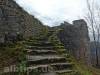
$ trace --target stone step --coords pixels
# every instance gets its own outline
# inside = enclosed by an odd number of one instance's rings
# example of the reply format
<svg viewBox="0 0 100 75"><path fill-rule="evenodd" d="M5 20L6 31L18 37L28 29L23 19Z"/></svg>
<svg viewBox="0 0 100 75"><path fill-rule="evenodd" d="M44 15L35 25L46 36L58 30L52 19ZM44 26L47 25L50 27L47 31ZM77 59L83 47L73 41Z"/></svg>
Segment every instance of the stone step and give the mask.
<svg viewBox="0 0 100 75"><path fill-rule="evenodd" d="M57 63L69 62L71 60L61 59L53 59L51 60L46 59L42 60L33 61L29 61L28 60L27 65L35 65L46 64L49 63L47 64L56 63L59 62Z"/></svg>
<svg viewBox="0 0 100 75"><path fill-rule="evenodd" d="M70 65L74 65L71 63L54 63L52 64L48 64L51 66L62 65L68 65L66 66Z"/></svg>
<svg viewBox="0 0 100 75"><path fill-rule="evenodd" d="M32 46L26 46L27 49L41 49L39 50L43 49L47 49L48 50L49 49L50 50L55 48L52 46L44 47Z"/></svg>
<svg viewBox="0 0 100 75"><path fill-rule="evenodd" d="M47 41L43 42L45 41L41 41L37 43L31 42L27 42L24 44L28 45L41 46L52 46L54 45L50 42Z"/></svg>
<svg viewBox="0 0 100 75"><path fill-rule="evenodd" d="M33 66L33 65L28 67L28 69L35 69L42 68L40 69L44 68L48 68L52 70L53 71L54 69L54 71L61 70L66 70L64 69L68 70L72 68L72 64L70 63L52 63L54 64L49 64L39 65ZM61 68L58 67L59 65L60 67ZM64 66L65 66L65 67L64 68ZM55 68L56 68L57 69L55 69Z"/></svg>
<svg viewBox="0 0 100 75"><path fill-rule="evenodd" d="M52 40L57 43L60 41L58 40L54 39L56 40Z"/></svg>
<svg viewBox="0 0 100 75"><path fill-rule="evenodd" d="M70 72L74 71L73 70L72 71L70 67L65 67L61 65L64 65L66 66L71 64L66 64L68 63L64 64L66 63L62 64L64 63L60 64L55 63L56 64L54 64L47 64L43 65L31 66L27 68L30 70L37 70L37 71L42 73L43 71L44 73L51 72L61 73L68 72L66 73ZM56 66L60 65L62 66L60 66L60 68L58 67L53 67L51 66L57 64L56 65ZM55 68L56 68L56 69L55 70Z"/></svg>
<svg viewBox="0 0 100 75"><path fill-rule="evenodd" d="M60 70L69 69L73 69L73 64L71 63L56 63L49 65L52 66L54 70Z"/></svg>
<svg viewBox="0 0 100 75"><path fill-rule="evenodd" d="M26 68L29 70L27 72L22 72L22 74L27 75L27 74L31 75L31 71L35 69L38 69L36 72L40 73L40 75L55 75L67 73L69 75L74 72L76 71L72 70L66 70L68 69L61 70L57 70L55 71L51 69L51 71L48 69L45 68L48 66L39 66L43 68L38 68L36 67L32 68L34 67L30 67ZM2 75L18 75L20 73L18 72L6 72L4 73L0 74ZM35 73L34 71L33 73ZM28 72L29 71L29 74Z"/></svg>
<svg viewBox="0 0 100 75"><path fill-rule="evenodd" d="M58 55L37 55L33 56L31 55L27 55L27 59L31 61L34 61L46 59L50 60L51 59L61 59L66 57L62 57Z"/></svg>
<svg viewBox="0 0 100 75"><path fill-rule="evenodd" d="M65 73L71 73L75 71L73 70L56 70L58 71L54 71L59 74ZM71 74L68 74L69 75ZM66 74L66 75L67 75L67 74Z"/></svg>
<svg viewBox="0 0 100 75"><path fill-rule="evenodd" d="M39 50L44 49L45 49L49 50L47 49L51 50L51 49L55 50L59 49L58 50L60 49L65 50L63 46L51 46L53 45L49 46L30 46L26 45L26 48L29 49L41 49Z"/></svg>
<svg viewBox="0 0 100 75"><path fill-rule="evenodd" d="M58 52L56 50L50 49L25 49L26 52L29 53L34 51L41 52ZM62 49L62 51L63 51L63 50Z"/></svg>
<svg viewBox="0 0 100 75"><path fill-rule="evenodd" d="M53 63L58 63L69 62L71 60L64 58L66 57L62 57L51 55L49 57L46 55L44 56L34 56L28 57L28 63L26 64L30 65L34 65L45 64L50 63L48 64Z"/></svg>
<svg viewBox="0 0 100 75"><path fill-rule="evenodd" d="M36 38L33 40L43 41L47 39L44 38Z"/></svg>
<svg viewBox="0 0 100 75"><path fill-rule="evenodd" d="M56 52L54 53L58 52L54 50L30 50L30 52L36 52L34 51L39 52Z"/></svg>
<svg viewBox="0 0 100 75"><path fill-rule="evenodd" d="M44 64L36 65L30 65L34 67L43 66L49 66L54 67L61 66L65 66L69 67L67 66L72 67L73 63L69 63L65 62L59 63L60 62L56 63L50 63L46 64L48 63Z"/></svg>
<svg viewBox="0 0 100 75"><path fill-rule="evenodd" d="M37 40L33 39L35 40L30 40L26 41L28 40L24 41L24 44L37 44L46 43L48 41L46 40Z"/></svg>
<svg viewBox="0 0 100 75"><path fill-rule="evenodd" d="M39 75L58 75L54 72L49 72L47 73L42 73Z"/></svg>
<svg viewBox="0 0 100 75"><path fill-rule="evenodd" d="M42 75L63 75L61 74L65 75L73 75L73 72L75 71L71 70L62 70L58 71L51 72L43 73L39 74ZM66 74L64 74L64 73L65 73Z"/></svg>
<svg viewBox="0 0 100 75"><path fill-rule="evenodd" d="M52 55L50 54L54 55L58 53L57 52L53 50L34 50L26 52L30 55Z"/></svg>
<svg viewBox="0 0 100 75"><path fill-rule="evenodd" d="M68 53L66 51L68 50L64 49L60 49L58 50L52 49L27 49L29 48L25 49L28 53L31 52L35 51L40 52L63 52Z"/></svg>
<svg viewBox="0 0 100 75"><path fill-rule="evenodd" d="M59 53L60 52L65 54L66 52L67 54L67 50L65 49L57 49L59 50L55 49L50 48L52 49L49 48L49 49L44 48L46 49L39 49L41 48L36 49L26 48L25 51L29 53L32 52L52 52Z"/></svg>
<svg viewBox="0 0 100 75"><path fill-rule="evenodd" d="M54 69L52 70L59 70L68 69L72 69L73 68L73 64L71 63L53 63L49 64L44 64L50 66Z"/></svg>
<svg viewBox="0 0 100 75"><path fill-rule="evenodd" d="M26 68L29 70L41 68L48 68L50 66L48 65L44 64L46 65L39 65L33 66L33 65Z"/></svg>

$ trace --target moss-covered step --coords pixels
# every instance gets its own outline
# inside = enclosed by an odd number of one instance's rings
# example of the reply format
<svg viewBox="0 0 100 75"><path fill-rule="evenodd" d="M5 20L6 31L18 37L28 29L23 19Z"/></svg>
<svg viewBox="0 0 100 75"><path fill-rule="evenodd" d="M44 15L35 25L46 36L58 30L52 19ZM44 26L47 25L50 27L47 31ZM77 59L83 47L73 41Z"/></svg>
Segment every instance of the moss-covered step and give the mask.
<svg viewBox="0 0 100 75"><path fill-rule="evenodd" d="M53 50L31 50L33 51L29 51L28 54L31 55L53 55L57 54L57 52Z"/></svg>
<svg viewBox="0 0 100 75"><path fill-rule="evenodd" d="M55 55L57 56L53 55L47 55L49 56L45 55L44 56L40 55L42 56L29 56L28 59L28 63L26 64L31 65L45 64L50 63L48 64L55 63L59 63L70 62L70 59L65 59L67 58L59 56Z"/></svg>
<svg viewBox="0 0 100 75"><path fill-rule="evenodd" d="M55 46L50 42L27 42L24 44L31 46Z"/></svg>
<svg viewBox="0 0 100 75"><path fill-rule="evenodd" d="M74 71L73 69L72 71L72 64L66 63L57 63L53 64L47 64L43 65L31 66L27 68L31 70L36 70L41 73L49 73L47 72L51 73L50 72L58 73L62 74L60 73L68 73Z"/></svg>
<svg viewBox="0 0 100 75"><path fill-rule="evenodd" d="M38 46L27 46L26 44L26 48L29 49L36 49L34 50L38 49L42 50L41 49L51 50L56 49L52 46L48 46L46 47L40 46L42 47Z"/></svg>

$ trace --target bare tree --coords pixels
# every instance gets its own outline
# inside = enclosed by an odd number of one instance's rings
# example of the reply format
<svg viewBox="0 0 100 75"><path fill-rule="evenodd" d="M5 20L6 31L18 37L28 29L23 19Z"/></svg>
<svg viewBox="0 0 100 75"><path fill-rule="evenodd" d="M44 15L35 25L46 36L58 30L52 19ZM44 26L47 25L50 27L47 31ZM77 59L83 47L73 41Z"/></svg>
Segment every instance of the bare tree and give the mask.
<svg viewBox="0 0 100 75"><path fill-rule="evenodd" d="M89 24L90 25L93 36L94 46L95 44L96 56L96 65L97 67L99 65L98 61L99 63L98 57L99 59L98 54L98 42L100 41L99 37L100 39L100 29L99 31L100 27L100 10L97 0L86 0L87 2L88 13L87 17L86 17Z"/></svg>

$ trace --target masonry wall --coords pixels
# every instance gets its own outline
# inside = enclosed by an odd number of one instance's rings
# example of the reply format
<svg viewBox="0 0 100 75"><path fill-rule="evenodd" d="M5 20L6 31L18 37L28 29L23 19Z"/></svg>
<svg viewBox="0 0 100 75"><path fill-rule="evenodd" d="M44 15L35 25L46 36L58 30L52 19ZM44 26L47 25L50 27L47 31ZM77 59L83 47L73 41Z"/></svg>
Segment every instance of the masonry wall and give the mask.
<svg viewBox="0 0 100 75"><path fill-rule="evenodd" d="M62 42L62 44L63 42L66 48L77 60L81 61L86 64L90 65L91 64L90 59L90 41L88 33L88 28L86 23L82 18L81 20L77 20L73 21L73 25L65 22L66 23L60 24L62 25L57 28L62 28L63 30L59 32L58 37L59 35L59 37Z"/></svg>
<svg viewBox="0 0 100 75"><path fill-rule="evenodd" d="M43 28L43 26L41 22L31 15L29 14L25 11L13 0L0 0L0 41L3 42L4 42L5 33L6 34L10 33L9 34L9 35L13 35L16 36L16 34L20 34L21 35L25 38L33 36L39 32L38 28L39 29Z"/></svg>

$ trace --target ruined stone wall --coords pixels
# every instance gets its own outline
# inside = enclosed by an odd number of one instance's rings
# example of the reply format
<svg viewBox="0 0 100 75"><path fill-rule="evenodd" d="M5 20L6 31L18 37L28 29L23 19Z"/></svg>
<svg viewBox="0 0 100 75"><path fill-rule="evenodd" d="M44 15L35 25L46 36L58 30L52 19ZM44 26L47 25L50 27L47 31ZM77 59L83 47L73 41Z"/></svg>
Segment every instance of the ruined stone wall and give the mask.
<svg viewBox="0 0 100 75"><path fill-rule="evenodd" d="M57 28L60 28L64 30L60 31L58 35L60 39L65 46L67 50L77 58L77 60L79 60L87 64L90 64L90 42L88 33L88 29L87 25L85 21L81 19L82 20L77 20L73 21L73 25L70 24L65 22L64 24L60 24L62 25Z"/></svg>
<svg viewBox="0 0 100 75"><path fill-rule="evenodd" d="M9 32L9 33L14 32L12 33L18 32L22 33L23 31L22 25L23 26L21 23L23 22L23 17L21 17L22 15L20 11L18 10L20 9L22 9L17 6L16 6L15 2L14 4L12 0L1 0L0 3L1 1L0 10L0 16L1 14L0 19L0 32L4 32L2 33Z"/></svg>
<svg viewBox="0 0 100 75"><path fill-rule="evenodd" d="M6 33L7 35L9 33L10 34L17 35L15 34L20 34L25 38L32 36L36 34L37 34L38 30L39 32L38 27L40 29L42 25L43 27L42 23L31 15L30 15L25 11L13 0L0 0L0 37L3 43L3 39Z"/></svg>
<svg viewBox="0 0 100 75"><path fill-rule="evenodd" d="M79 43L80 43L80 44L77 50L76 51L78 52L79 56L76 58L79 58L80 61L81 59L85 61L85 63L90 64L91 63L90 58L90 40L89 36L88 32L89 34L87 24L84 20L75 20L77 21L73 21L73 25L78 28L77 32L78 36L78 39L77 37L78 42L76 42L76 44ZM77 53L76 52L76 54L77 54Z"/></svg>

